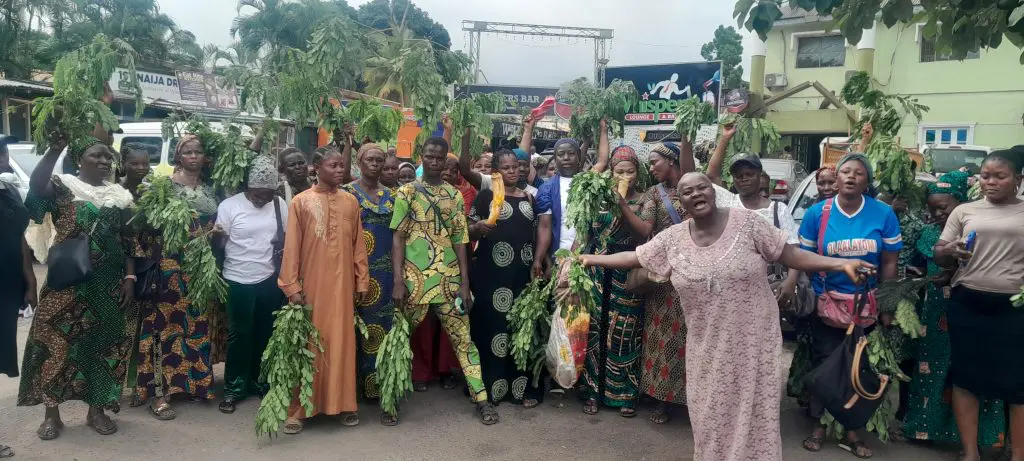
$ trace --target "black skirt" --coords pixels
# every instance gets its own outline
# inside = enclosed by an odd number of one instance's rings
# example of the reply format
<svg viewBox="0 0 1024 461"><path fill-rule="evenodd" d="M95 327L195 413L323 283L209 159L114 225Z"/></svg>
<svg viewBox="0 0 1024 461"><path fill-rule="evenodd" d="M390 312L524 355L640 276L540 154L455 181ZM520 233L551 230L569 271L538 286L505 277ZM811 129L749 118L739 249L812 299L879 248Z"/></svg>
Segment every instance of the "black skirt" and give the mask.
<svg viewBox="0 0 1024 461"><path fill-rule="evenodd" d="M951 347L950 377L954 385L979 397L1000 399L1011 405L1024 405L1024 323L1024 308L1015 308L1010 300L1011 295L978 291L959 286L953 289L947 318Z"/></svg>

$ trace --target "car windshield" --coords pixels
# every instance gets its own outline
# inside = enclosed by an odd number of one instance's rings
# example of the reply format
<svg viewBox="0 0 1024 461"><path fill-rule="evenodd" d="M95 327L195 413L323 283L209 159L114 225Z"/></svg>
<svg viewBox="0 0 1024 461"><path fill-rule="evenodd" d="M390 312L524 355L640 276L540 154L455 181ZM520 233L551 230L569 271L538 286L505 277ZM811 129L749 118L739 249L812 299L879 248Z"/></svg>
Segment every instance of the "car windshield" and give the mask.
<svg viewBox="0 0 1024 461"><path fill-rule="evenodd" d="M42 157L37 155L32 150L18 150L10 149L10 158L23 170L26 175L31 176L32 172Z"/></svg>
<svg viewBox="0 0 1024 461"><path fill-rule="evenodd" d="M818 193L816 183L812 180L806 181L807 186L802 192L800 196L789 201L792 203L795 201L795 206L791 205L790 208L794 219L797 223L801 222L803 216L810 207L818 201Z"/></svg>
<svg viewBox="0 0 1024 461"><path fill-rule="evenodd" d="M966 166L971 170L971 174L977 174L986 155L986 151L978 150L939 148L932 148L927 151L931 157L934 171L940 174L951 172L960 168Z"/></svg>

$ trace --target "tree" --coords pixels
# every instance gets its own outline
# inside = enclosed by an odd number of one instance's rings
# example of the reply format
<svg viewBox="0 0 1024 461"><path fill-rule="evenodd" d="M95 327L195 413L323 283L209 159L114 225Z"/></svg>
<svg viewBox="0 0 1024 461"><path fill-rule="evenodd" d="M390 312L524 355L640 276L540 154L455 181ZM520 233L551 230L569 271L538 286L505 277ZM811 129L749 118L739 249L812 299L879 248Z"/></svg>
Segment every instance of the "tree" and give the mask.
<svg viewBox="0 0 1024 461"><path fill-rule="evenodd" d="M356 12L342 0L329 1L315 0L302 0L298 2L291 2L283 0L239 0L238 5L239 16L235 18L230 30L232 36L238 39L242 48L248 52L254 53L268 65L279 66L287 62L288 49L305 50L314 31L325 21L337 17L353 18ZM256 11L244 15L240 13L245 9L253 9Z"/></svg>
<svg viewBox="0 0 1024 461"><path fill-rule="evenodd" d="M701 49L701 54L704 59L710 61L721 61L723 70L722 79L722 88L747 88L750 84L742 79L743 69L741 65L743 50L742 37L732 26L726 27L721 25L715 30L713 40L703 45Z"/></svg>
<svg viewBox="0 0 1024 461"><path fill-rule="evenodd" d="M434 46L449 49L451 45L450 35L443 25L431 19L428 14L407 0L374 0L359 7L356 19L362 24L378 30L388 30L393 23L402 22L402 16L407 27L412 33L414 37L430 41Z"/></svg>
<svg viewBox="0 0 1024 461"><path fill-rule="evenodd" d="M831 16L835 25L846 39L853 44L859 43L865 29L872 27L878 13L886 27L892 27L899 23L908 24L924 22L923 32L925 37L936 40L937 51L951 53L954 58L964 59L968 53L984 48L997 48L1002 42L1004 37L1019 48L1024 48L1024 0L922 0L918 2L911 0L891 0L884 2L877 0L788 0L790 8L800 8L826 17ZM757 32L764 40L775 22L782 17L781 0L736 0L734 16L740 26ZM1024 66L1024 52L1019 59Z"/></svg>

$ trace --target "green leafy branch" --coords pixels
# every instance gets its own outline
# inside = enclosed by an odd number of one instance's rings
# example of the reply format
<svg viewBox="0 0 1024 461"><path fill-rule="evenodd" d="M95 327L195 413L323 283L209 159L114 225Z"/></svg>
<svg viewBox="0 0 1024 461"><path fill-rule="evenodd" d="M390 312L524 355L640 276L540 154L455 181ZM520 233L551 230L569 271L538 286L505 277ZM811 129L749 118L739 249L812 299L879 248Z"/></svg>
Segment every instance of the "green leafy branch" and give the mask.
<svg viewBox="0 0 1024 461"><path fill-rule="evenodd" d="M624 133L624 126L625 118L630 108L635 107L640 99L633 83L616 79L604 89L596 88L587 79L577 79L564 86L562 90L570 104L575 109L570 122L570 133L575 138L585 140L595 140L599 131L601 118L606 118L613 134L621 138Z"/></svg>
<svg viewBox="0 0 1024 461"><path fill-rule="evenodd" d="M289 304L275 313L274 331L262 356L260 379L268 385L268 391L261 401L256 417L255 426L257 436L276 434L288 416L288 409L297 390L299 402L307 415L311 415L315 408L312 400L314 377L317 371L315 367L316 351L323 352L320 333L312 321L312 306L308 305Z"/></svg>
<svg viewBox="0 0 1024 461"><path fill-rule="evenodd" d="M413 391L412 380L412 353L410 341L412 327L409 319L401 309L396 309L391 330L384 337L376 359L376 367L380 392L380 405L382 410L392 416L397 416L399 402Z"/></svg>
<svg viewBox="0 0 1024 461"><path fill-rule="evenodd" d="M545 363L546 353L545 348L550 330L550 314L548 308L548 304L553 294L557 279L547 280L536 278L529 283L516 299L507 316L509 328L512 332L512 341L511 354L519 370L531 372L533 376L533 383L536 388L539 384L539 379Z"/></svg>
<svg viewBox="0 0 1024 461"><path fill-rule="evenodd" d="M675 131L691 142L695 142L697 134L702 126L715 124L717 122L718 114L714 106L705 102L700 98L695 96L680 103L676 112Z"/></svg>
<svg viewBox="0 0 1024 461"><path fill-rule="evenodd" d="M562 311L562 317L567 319L570 323L575 321L580 314L585 312L592 316L600 316L600 310L594 295L594 281L590 274L579 259L580 254L579 250L572 251L561 249L554 253L560 267L559 273L565 270L567 274L567 290L559 289L560 293L556 293L556 300L561 306L565 307ZM561 269L561 265L568 265L567 269Z"/></svg>

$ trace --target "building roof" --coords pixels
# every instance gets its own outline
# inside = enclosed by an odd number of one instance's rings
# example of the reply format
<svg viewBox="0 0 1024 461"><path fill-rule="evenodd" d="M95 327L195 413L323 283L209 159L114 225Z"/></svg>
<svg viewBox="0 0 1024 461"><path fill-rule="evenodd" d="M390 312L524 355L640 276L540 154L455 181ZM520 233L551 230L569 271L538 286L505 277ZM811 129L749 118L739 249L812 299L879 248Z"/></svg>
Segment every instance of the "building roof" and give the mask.
<svg viewBox="0 0 1024 461"><path fill-rule="evenodd" d="M777 23L789 24L802 23L812 23L822 21L828 21L832 19L830 15L820 15L815 11L811 12L800 8L796 8L789 6L789 4L780 5L780 10L782 14ZM914 5L915 9L920 7L920 0L911 0L912 4Z"/></svg>
<svg viewBox="0 0 1024 461"><path fill-rule="evenodd" d="M8 79L0 79L0 88L28 90L49 93L53 92L52 86L32 82Z"/></svg>

